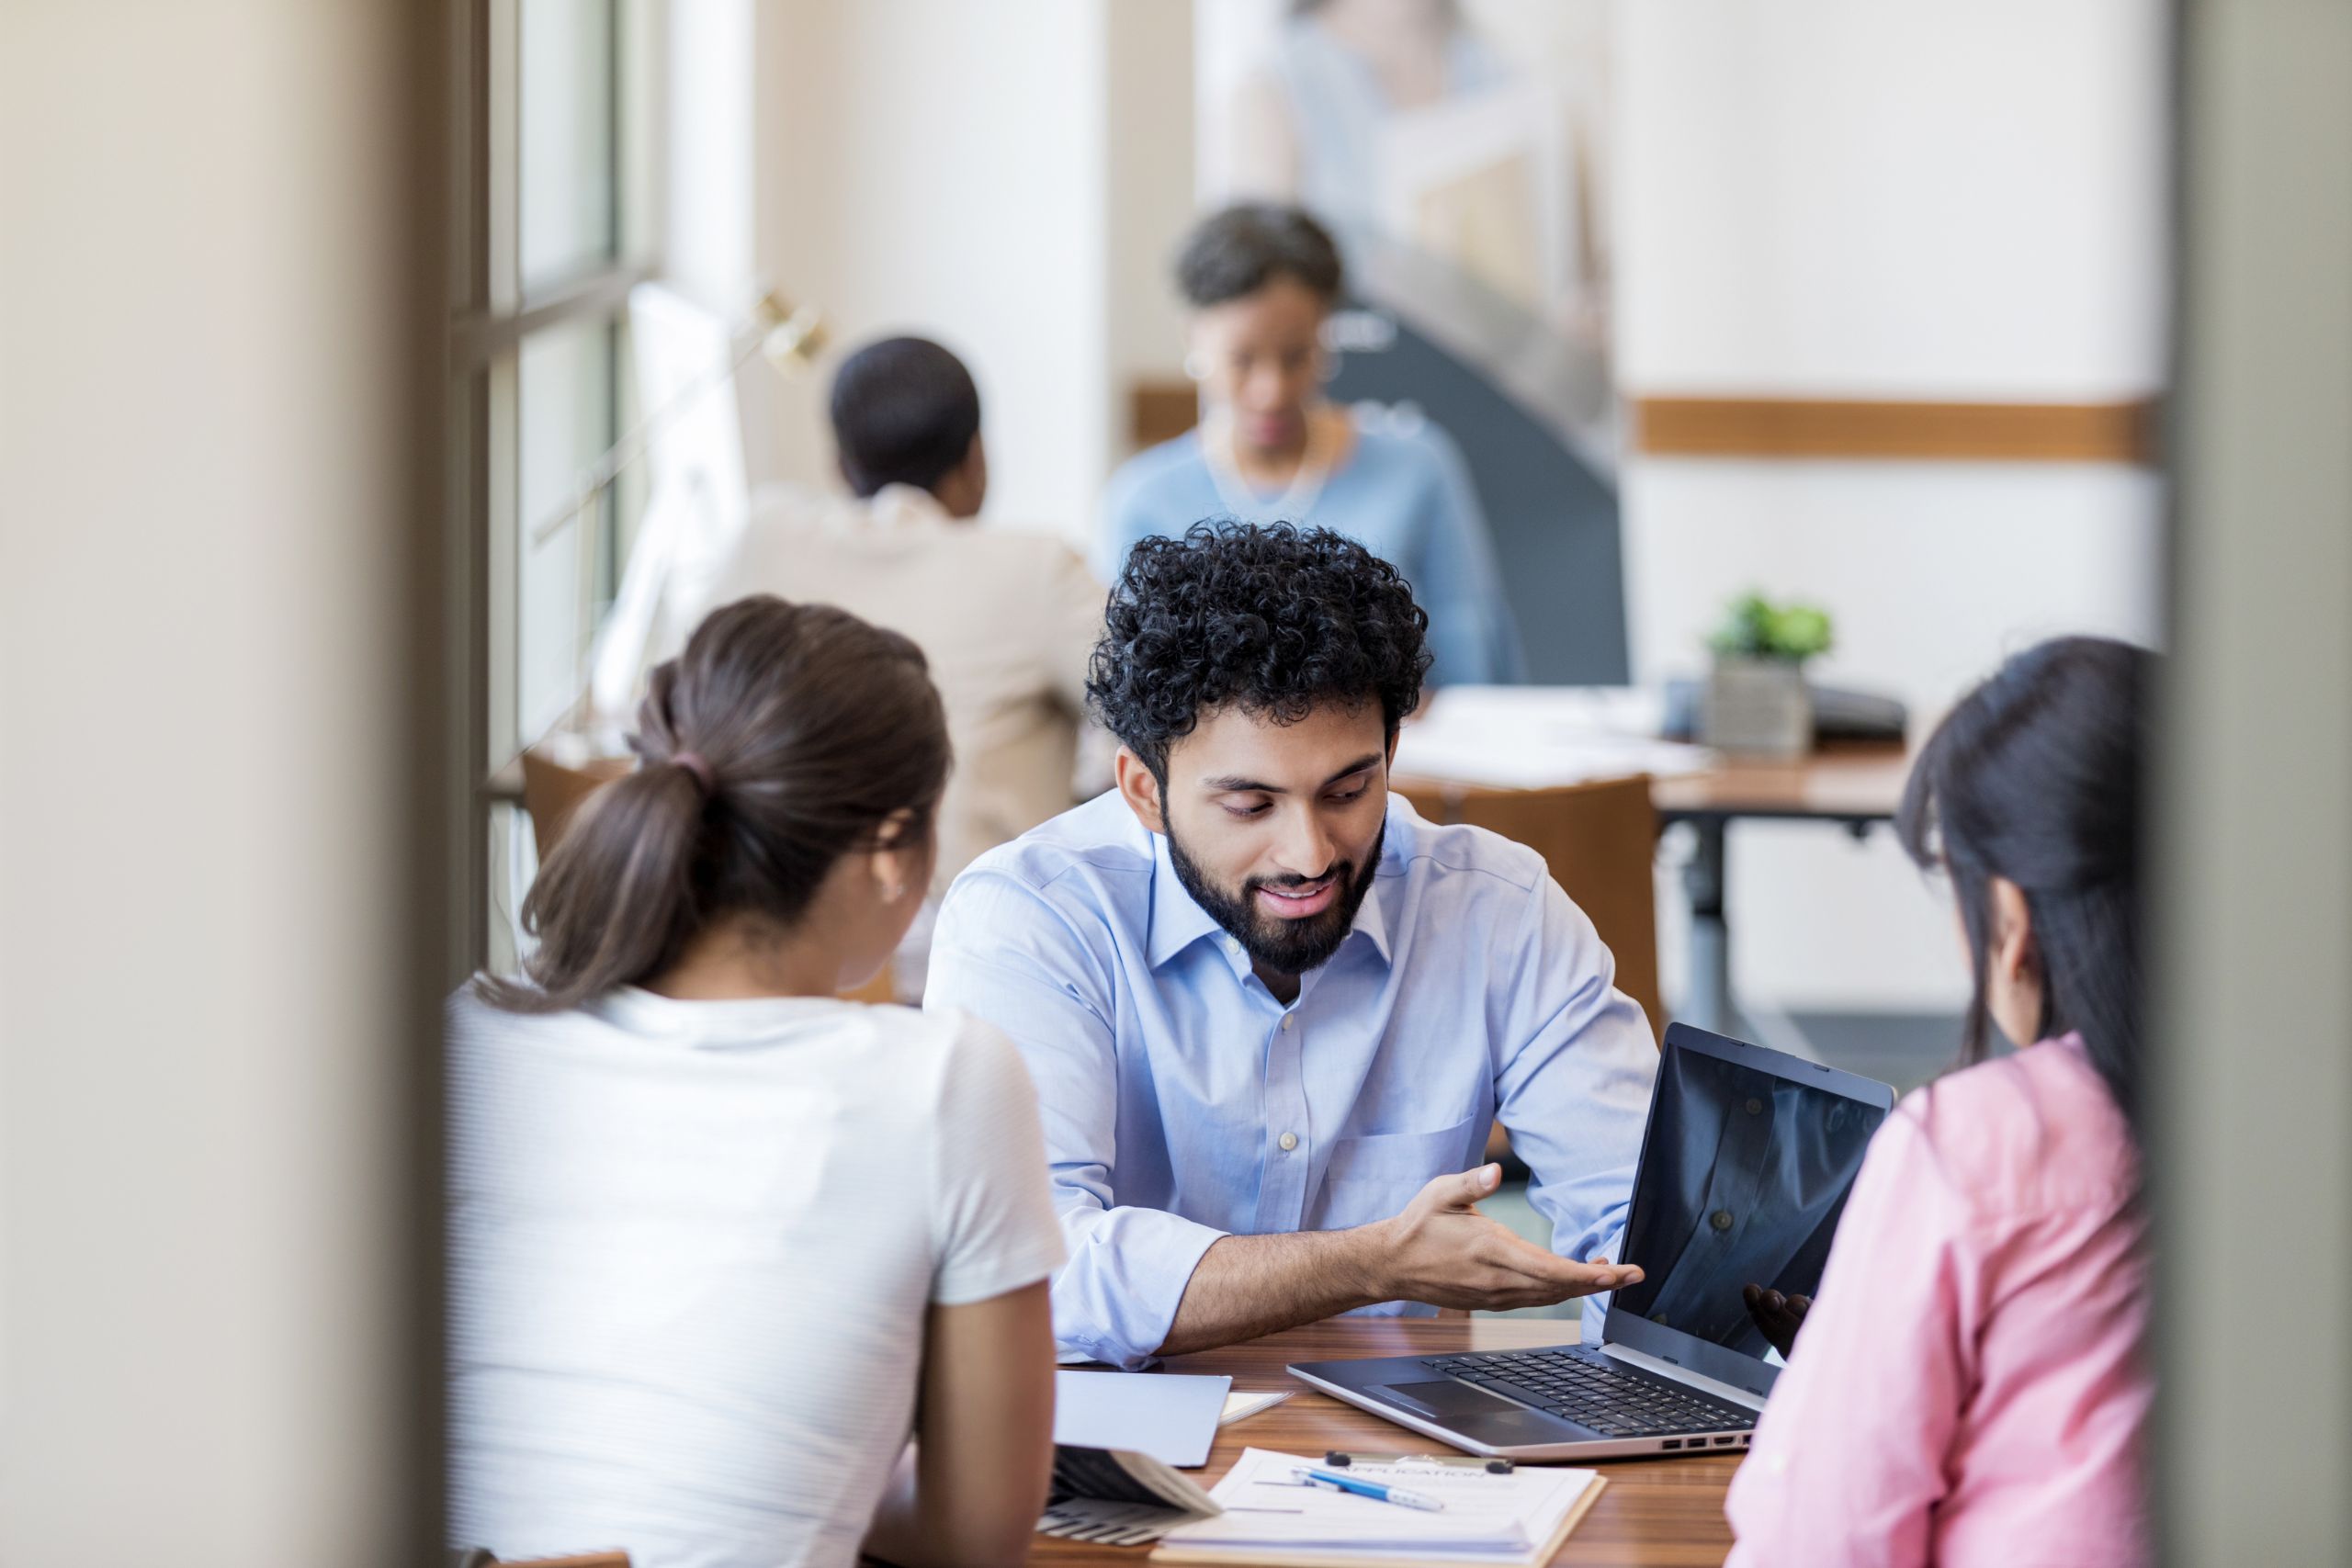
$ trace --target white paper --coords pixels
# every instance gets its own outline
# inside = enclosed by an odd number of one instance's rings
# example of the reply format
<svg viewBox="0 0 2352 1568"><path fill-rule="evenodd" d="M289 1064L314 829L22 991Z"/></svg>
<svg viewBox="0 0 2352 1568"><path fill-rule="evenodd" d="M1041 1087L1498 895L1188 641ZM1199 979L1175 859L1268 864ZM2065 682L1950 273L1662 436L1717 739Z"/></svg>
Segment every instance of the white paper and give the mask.
<svg viewBox="0 0 2352 1568"><path fill-rule="evenodd" d="M1505 788L1544 788L1637 774L1673 776L1707 771L1717 760L1704 748L1658 739L1659 705L1655 695L1636 688L1453 686L1434 693L1426 713L1402 728L1393 773L1400 775Z"/></svg>
<svg viewBox="0 0 2352 1568"><path fill-rule="evenodd" d="M1332 1550L1369 1561L1428 1561L1434 1557L1500 1563L1530 1561L1597 1478L1595 1471L1521 1467L1508 1475L1416 1461L1351 1464L1348 1474L1408 1489L1445 1502L1443 1511L1430 1512L1294 1483L1295 1469L1319 1467L1321 1461L1252 1448L1210 1494L1227 1511L1169 1531L1170 1546L1287 1551Z"/></svg>
<svg viewBox="0 0 2352 1568"><path fill-rule="evenodd" d="M1218 1425L1227 1425L1259 1413L1290 1397L1293 1391L1263 1391L1228 1393Z"/></svg>

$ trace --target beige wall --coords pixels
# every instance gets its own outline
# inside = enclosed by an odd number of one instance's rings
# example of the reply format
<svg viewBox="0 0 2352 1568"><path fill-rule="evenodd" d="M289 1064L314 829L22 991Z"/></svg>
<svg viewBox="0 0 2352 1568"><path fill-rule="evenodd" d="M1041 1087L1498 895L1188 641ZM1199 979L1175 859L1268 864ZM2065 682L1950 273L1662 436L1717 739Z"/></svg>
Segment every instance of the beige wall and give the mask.
<svg viewBox="0 0 2352 1568"><path fill-rule="evenodd" d="M823 307L836 343L814 375L746 394L752 479L832 480L821 395L841 349L880 333L903 331L935 337L968 359L981 388L991 461L990 517L1082 533L1091 516L1113 443L1107 312L1106 8L1096 0L1035 0L1018 6L975 6L961 0L763 0L755 16L754 248L758 271L794 297Z"/></svg>
<svg viewBox="0 0 2352 1568"><path fill-rule="evenodd" d="M411 1562L432 1517L416 1490L407 1417L421 1385L410 1224L411 1095L431 1036L419 1033L409 868L435 863L410 829L425 626L406 596L435 473L417 369L444 330L420 293L437 279L439 108L416 93L433 9L388 1L186 0L133 6L28 0L0 9L0 1562L96 1564Z"/></svg>
<svg viewBox="0 0 2352 1568"><path fill-rule="evenodd" d="M1183 322L1169 276L1173 249L1193 215L1193 7L1189 0L1036 0L1018 6L978 6L954 0L753 0L753 270L766 281L826 310L834 344L814 373L785 383L763 373L741 384L752 479L833 482L822 395L841 351L877 333L902 330L936 336L970 360L982 387L993 477L989 518L1091 536L1103 479L1128 450L1126 390L1135 380L1181 375Z"/></svg>
<svg viewBox="0 0 2352 1568"><path fill-rule="evenodd" d="M1148 5L1112 5L1108 30L1109 351L1114 394L1118 400L1113 442L1119 455L1128 450L1125 394L1137 379L1165 380L1182 376L1184 313L1172 280L1173 255L1195 213L1194 29L1192 0L1156 0Z"/></svg>

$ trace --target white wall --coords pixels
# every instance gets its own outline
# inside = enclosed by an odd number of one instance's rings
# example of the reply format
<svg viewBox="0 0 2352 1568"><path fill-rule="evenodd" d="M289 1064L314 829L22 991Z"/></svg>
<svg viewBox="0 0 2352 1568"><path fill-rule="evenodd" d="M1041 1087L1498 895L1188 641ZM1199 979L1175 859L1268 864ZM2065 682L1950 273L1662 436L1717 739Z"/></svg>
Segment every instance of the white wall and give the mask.
<svg viewBox="0 0 2352 1568"><path fill-rule="evenodd" d="M666 124L662 258L666 282L730 321L745 313L754 294L754 85L755 15L753 0L691 0L668 7L664 50Z"/></svg>
<svg viewBox="0 0 2352 1568"><path fill-rule="evenodd" d="M2086 400L2146 396L2160 386L2165 353L2165 8L2154 0L1991 0L1971 6L1890 6L1865 0L1677 0L1617 7L1620 380L1627 393ZM1703 636L1726 598L1749 587L1819 601L1836 614L1841 644L1819 677L1894 691L1927 720L2009 650L2056 630L2095 630L2154 641L2159 630L2162 487L2146 470L2084 466L1659 460L1632 455L1623 473L1634 673L1643 681L1698 669ZM1900 1009L1945 1005L1965 995L1949 918L1883 833L1863 846L1825 830L1749 824L1733 833L1731 906L1736 985L1750 998L1781 1005Z"/></svg>
<svg viewBox="0 0 2352 1568"><path fill-rule="evenodd" d="M0 725L10 751L0 783L0 1190L7 1248L0 1262L0 1562L390 1563L422 1559L433 1517L401 1417L418 1397L419 1233L407 1215L417 1142L410 1090L433 1033L406 894L438 862L411 837L415 707L435 682L411 655L429 632L410 599L440 480L418 399L447 321L424 298L439 276L441 106L412 80L439 16L400 1L194 0L138 9L36 0L0 8Z"/></svg>
<svg viewBox="0 0 2352 1568"><path fill-rule="evenodd" d="M1618 315L1625 379L1643 390L2053 399L2138 396L2163 374L2165 9L2159 0L1981 0L1966 6L1892 6L1863 0L1673 0L1620 6L1616 20L1625 180L1618 186L1626 272Z"/></svg>
<svg viewBox="0 0 2352 1568"><path fill-rule="evenodd" d="M841 348L900 330L935 337L968 360L982 389L992 480L989 516L1084 533L1091 524L1117 424L1109 369L1106 8L1096 0L1037 0L1017 6L973 5L965 0L763 0L756 14L755 255L762 276L828 313L836 344L817 372L782 389L746 446L753 479L831 480L821 396Z"/></svg>
<svg viewBox="0 0 2352 1568"><path fill-rule="evenodd" d="M1126 393L1137 379L1164 380L1182 376L1185 314L1172 278L1173 256L1195 214L1194 7L1191 0L1154 0L1145 5L1112 4L1108 9L1108 317L1115 456L1127 449Z"/></svg>

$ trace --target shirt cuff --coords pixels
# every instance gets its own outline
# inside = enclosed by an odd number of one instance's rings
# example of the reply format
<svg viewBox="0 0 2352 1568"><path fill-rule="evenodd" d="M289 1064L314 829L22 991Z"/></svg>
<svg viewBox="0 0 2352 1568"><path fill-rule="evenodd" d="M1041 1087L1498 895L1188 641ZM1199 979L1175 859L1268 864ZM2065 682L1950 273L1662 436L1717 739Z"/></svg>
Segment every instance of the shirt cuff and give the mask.
<svg viewBox="0 0 2352 1568"><path fill-rule="evenodd" d="M1168 1337L1184 1291L1204 1253L1227 1233L1165 1211L1128 1207L1102 1210L1088 1206L1066 1211L1061 1219L1070 1258L1055 1280L1051 1296L1058 1353L1080 1354L1131 1371L1150 1366Z"/></svg>

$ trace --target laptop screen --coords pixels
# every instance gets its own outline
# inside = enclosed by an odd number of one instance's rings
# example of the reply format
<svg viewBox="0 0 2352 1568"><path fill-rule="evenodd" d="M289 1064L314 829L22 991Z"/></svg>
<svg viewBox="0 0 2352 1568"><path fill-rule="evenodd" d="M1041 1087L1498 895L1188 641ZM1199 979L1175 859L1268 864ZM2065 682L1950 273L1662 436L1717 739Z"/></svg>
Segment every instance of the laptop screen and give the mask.
<svg viewBox="0 0 2352 1568"><path fill-rule="evenodd" d="M1615 1293L1609 1314L1638 1317L1747 1357L1765 1359L1772 1346L1744 1297L1747 1285L1810 1297L1816 1292L1838 1220L1871 1135L1883 1120L1891 1095L1883 1086L1783 1055L1677 1026L1665 1045L1622 1258L1645 1269L1643 1281Z"/></svg>

